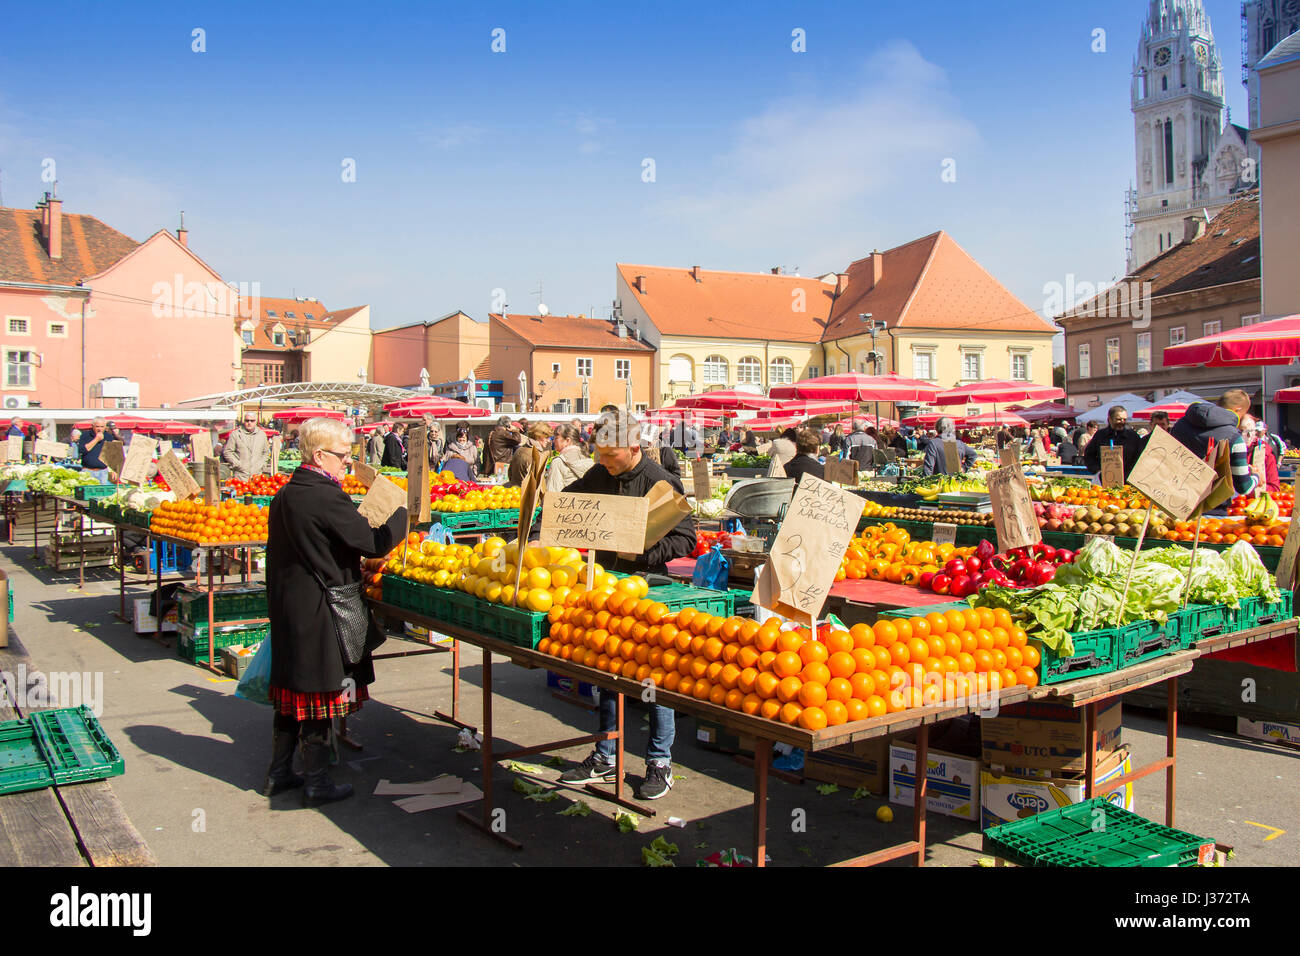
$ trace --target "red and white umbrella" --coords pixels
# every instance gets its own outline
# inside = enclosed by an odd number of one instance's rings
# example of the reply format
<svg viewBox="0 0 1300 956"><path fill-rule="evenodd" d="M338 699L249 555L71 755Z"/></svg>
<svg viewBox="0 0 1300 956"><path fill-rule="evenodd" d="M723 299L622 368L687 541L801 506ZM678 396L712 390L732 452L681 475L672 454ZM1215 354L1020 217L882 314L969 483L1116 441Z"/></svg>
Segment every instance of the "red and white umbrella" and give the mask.
<svg viewBox="0 0 1300 956"><path fill-rule="evenodd" d="M739 410L779 409L782 405L780 401L757 394L738 390L718 390L695 395L686 396L676 400L675 405L679 408L715 409L732 411Z"/></svg>
<svg viewBox="0 0 1300 956"><path fill-rule="evenodd" d="M835 423L850 429L855 422L863 422L867 427L888 428L895 428L899 427L900 423L885 417L878 418L871 414L863 414Z"/></svg>
<svg viewBox="0 0 1300 956"><path fill-rule="evenodd" d="M769 417L757 417L744 422L743 425L753 431L758 432L784 431L788 428L797 427L805 421L805 417L797 416Z"/></svg>
<svg viewBox="0 0 1300 956"><path fill-rule="evenodd" d="M489 410L455 400L433 398L417 402L391 403L395 407L383 406L389 415L395 419L418 419L426 415L439 419L458 419L487 417L492 414Z"/></svg>
<svg viewBox="0 0 1300 956"><path fill-rule="evenodd" d="M902 419L901 424L907 426L928 428L934 426L940 418L947 417L947 413L935 412L931 413L923 413Z"/></svg>
<svg viewBox="0 0 1300 956"><path fill-rule="evenodd" d="M308 407L298 407L274 412L271 419L294 424L300 424L313 417L322 417L340 420L345 420L347 416L343 413L332 409Z"/></svg>
<svg viewBox="0 0 1300 956"><path fill-rule="evenodd" d="M773 387L770 391L771 398L829 399L859 402L930 402L939 391L938 387L926 382L893 374L872 376L861 373L851 372L810 379L789 385Z"/></svg>
<svg viewBox="0 0 1300 956"><path fill-rule="evenodd" d="M209 431L207 427L179 421L167 421L136 429L140 431L145 431L155 435L191 435Z"/></svg>
<svg viewBox="0 0 1300 956"><path fill-rule="evenodd" d="M1274 395L1274 401L1281 403L1300 403L1300 386L1295 386L1278 390Z"/></svg>
<svg viewBox="0 0 1300 956"><path fill-rule="evenodd" d="M260 430L269 438L277 436L281 434L279 430L264 427ZM224 441L237 429L231 428L219 433L219 439Z"/></svg>
<svg viewBox="0 0 1300 956"><path fill-rule="evenodd" d="M136 431L146 431L162 423L160 419L151 419L129 414L113 414L110 410L106 410L102 416L106 422L113 422L118 429ZM73 427L80 430L85 430L93 427L93 421L76 422ZM37 410L33 409L31 413L33 417Z"/></svg>
<svg viewBox="0 0 1300 956"><path fill-rule="evenodd" d="M994 380L985 380L955 387L939 392L933 403L939 405L968 404L994 404L1033 401L1044 401L1062 398L1066 395L1062 388L1025 382Z"/></svg>
<svg viewBox="0 0 1300 956"><path fill-rule="evenodd" d="M987 412L957 420L956 424L965 427L996 427L1001 425L1014 426L1028 426L1030 422L1014 412L1004 411L996 414Z"/></svg>
<svg viewBox="0 0 1300 956"><path fill-rule="evenodd" d="M1164 403L1149 406L1132 412L1132 418L1136 420L1150 420L1154 412L1164 412L1168 414L1170 421L1178 421L1185 413L1191 403Z"/></svg>
<svg viewBox="0 0 1300 956"><path fill-rule="evenodd" d="M1242 367L1283 364L1289 364L1293 359L1300 358L1300 313L1226 331L1164 348L1162 361L1165 367L1201 366L1218 367Z"/></svg>
<svg viewBox="0 0 1300 956"><path fill-rule="evenodd" d="M856 412L858 403L850 401L824 400L802 400L792 399L781 401L779 408L769 409L759 414L778 415L804 414L810 417L816 416Z"/></svg>

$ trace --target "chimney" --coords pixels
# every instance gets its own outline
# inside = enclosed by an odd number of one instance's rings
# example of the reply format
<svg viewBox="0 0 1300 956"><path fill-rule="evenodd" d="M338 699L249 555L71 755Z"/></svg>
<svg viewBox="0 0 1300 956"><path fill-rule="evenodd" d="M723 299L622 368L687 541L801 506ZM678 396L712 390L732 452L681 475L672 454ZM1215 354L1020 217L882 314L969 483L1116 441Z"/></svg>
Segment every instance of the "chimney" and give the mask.
<svg viewBox="0 0 1300 956"><path fill-rule="evenodd" d="M772 267L770 271L772 275L777 275L781 274L781 266Z"/></svg>
<svg viewBox="0 0 1300 956"><path fill-rule="evenodd" d="M180 221L180 225L177 231L177 238L182 246L188 247L188 231L185 227L184 222L184 211L181 211Z"/></svg>
<svg viewBox="0 0 1300 956"><path fill-rule="evenodd" d="M698 283L702 282L700 274L700 266L696 265L692 267L691 272L693 279Z"/></svg>
<svg viewBox="0 0 1300 956"><path fill-rule="evenodd" d="M61 207L63 202L55 196L49 196L47 200L47 209L48 223L46 231L47 248L50 259L61 259L62 217Z"/></svg>
<svg viewBox="0 0 1300 956"><path fill-rule="evenodd" d="M849 279L849 275L846 273L838 273L836 276L836 281L835 294L837 297L841 295L846 291Z"/></svg>
<svg viewBox="0 0 1300 956"><path fill-rule="evenodd" d="M621 339L626 339L628 334L627 328L621 320L615 323L616 334Z"/></svg>
<svg viewBox="0 0 1300 956"><path fill-rule="evenodd" d="M646 276L642 275L638 275L635 279L635 287L638 292L642 294L646 294Z"/></svg>
<svg viewBox="0 0 1300 956"><path fill-rule="evenodd" d="M883 274L883 256L878 250L874 250L870 256L872 272L871 284L870 288L874 289L881 279Z"/></svg>
<svg viewBox="0 0 1300 956"><path fill-rule="evenodd" d="M1206 223L1205 220L1196 215L1184 217L1184 228L1183 243L1189 243L1199 238L1204 235Z"/></svg>

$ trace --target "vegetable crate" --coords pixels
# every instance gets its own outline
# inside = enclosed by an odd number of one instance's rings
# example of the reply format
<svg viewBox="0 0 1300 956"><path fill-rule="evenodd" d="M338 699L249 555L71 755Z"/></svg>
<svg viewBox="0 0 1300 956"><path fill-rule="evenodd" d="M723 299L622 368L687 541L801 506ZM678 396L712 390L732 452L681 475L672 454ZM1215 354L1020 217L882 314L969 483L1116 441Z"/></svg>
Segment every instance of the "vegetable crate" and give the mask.
<svg viewBox="0 0 1300 956"><path fill-rule="evenodd" d="M268 616L268 600L265 586L239 584L213 590L213 618L216 622L262 618ZM178 622L183 625L195 625L201 623L206 630L208 617L207 612L207 590L186 585L177 592L178 610Z"/></svg>
<svg viewBox="0 0 1300 956"><path fill-rule="evenodd" d="M206 621L200 625L180 624L178 628L177 652L179 656L194 663L207 662L209 644ZM270 632L269 623L260 625L242 625L216 626L215 651L237 644L248 645L256 644L266 638ZM219 659L219 654L214 654L214 660Z"/></svg>
<svg viewBox="0 0 1300 956"><path fill-rule="evenodd" d="M83 707L38 711L23 719L0 723L0 795L101 779L124 773L124 760L89 708Z"/></svg>
<svg viewBox="0 0 1300 956"><path fill-rule="evenodd" d="M1074 654L1068 657L1060 657L1054 650L1035 641L1041 656L1038 673L1040 683L1046 685L1101 674L1110 673L1117 669L1122 646L1121 629L1100 629L1072 635Z"/></svg>
<svg viewBox="0 0 1300 956"><path fill-rule="evenodd" d="M1089 800L989 828L983 834L983 851L1022 866L1103 867L1186 867L1209 862L1214 852L1214 841L1149 821L1139 815L1116 806L1103 797Z"/></svg>
<svg viewBox="0 0 1300 956"><path fill-rule="evenodd" d="M1259 627L1292 617L1293 591L1281 591L1281 600L1274 603L1265 603L1263 599L1258 597L1250 597L1241 599L1239 607L1235 609L1228 609L1229 630L1236 631Z"/></svg>
<svg viewBox="0 0 1300 956"><path fill-rule="evenodd" d="M476 628L480 633L500 638L522 647L534 649L549 632L548 614L541 612L534 612L470 598L473 603L477 621Z"/></svg>
<svg viewBox="0 0 1300 956"><path fill-rule="evenodd" d="M753 603L751 591L739 590L732 589L728 593L732 596L734 608L734 615L742 617L753 617L755 605Z"/></svg>
<svg viewBox="0 0 1300 956"><path fill-rule="evenodd" d="M931 613L944 613L951 610L963 611L969 608L969 604L963 599L946 603L913 607L901 607L883 610L879 612L878 619L901 618L907 618L927 615Z"/></svg>
<svg viewBox="0 0 1300 956"><path fill-rule="evenodd" d="M685 584L672 584L649 588L647 599L665 604L672 613L687 607L693 607L714 616L732 616L735 612L736 592L705 589Z"/></svg>
<svg viewBox="0 0 1300 956"><path fill-rule="evenodd" d="M1151 660L1182 649L1179 623L1175 617L1164 625L1150 620L1136 621L1121 628L1116 666L1117 670Z"/></svg>
<svg viewBox="0 0 1300 956"><path fill-rule="evenodd" d="M1204 640L1222 635L1231 629L1229 618L1233 612L1226 606L1216 604L1212 605L1188 604L1186 608L1170 616L1169 628L1177 630L1180 647L1189 648Z"/></svg>
<svg viewBox="0 0 1300 956"><path fill-rule="evenodd" d="M242 500L244 504L253 505L264 508L269 506L274 496L254 495L245 495Z"/></svg>
<svg viewBox="0 0 1300 956"><path fill-rule="evenodd" d="M512 529L517 527L520 516L520 509L516 508L514 509L495 509L489 513L493 515L493 523L492 527L495 529Z"/></svg>
<svg viewBox="0 0 1300 956"><path fill-rule="evenodd" d="M115 494L119 491L120 486L113 484L99 484L97 485L79 485L74 490L74 499L87 501L100 498L109 497Z"/></svg>
<svg viewBox="0 0 1300 956"><path fill-rule="evenodd" d="M488 530L496 526L495 516L497 512L490 510L463 512L435 512L434 521L440 524L449 531L465 531Z"/></svg>
<svg viewBox="0 0 1300 956"><path fill-rule="evenodd" d="M193 559L193 553L191 549L186 549L172 543L154 540L149 553L149 573L166 573L189 572Z"/></svg>

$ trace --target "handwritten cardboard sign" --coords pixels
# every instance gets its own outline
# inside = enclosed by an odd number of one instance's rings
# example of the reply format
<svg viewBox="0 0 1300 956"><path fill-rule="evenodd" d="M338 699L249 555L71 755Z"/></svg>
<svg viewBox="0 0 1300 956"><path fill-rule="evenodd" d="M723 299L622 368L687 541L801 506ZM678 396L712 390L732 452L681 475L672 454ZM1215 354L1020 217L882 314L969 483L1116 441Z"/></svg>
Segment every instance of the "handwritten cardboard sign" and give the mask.
<svg viewBox="0 0 1300 956"><path fill-rule="evenodd" d="M191 442L192 459L196 462L211 458L213 454L213 448L210 431L205 430L191 435Z"/></svg>
<svg viewBox="0 0 1300 956"><path fill-rule="evenodd" d="M152 438L136 433L132 437L128 447L123 466L119 474L121 482L142 485L149 479L149 467L157 446Z"/></svg>
<svg viewBox="0 0 1300 956"><path fill-rule="evenodd" d="M855 459L837 460L829 457L824 466L824 477L827 482L857 486L858 463Z"/></svg>
<svg viewBox="0 0 1300 956"><path fill-rule="evenodd" d="M1216 479L1216 471L1161 428L1156 428L1151 432L1146 448L1136 462L1129 476L1129 483L1141 491L1158 506L1180 521L1185 521L1194 513L1212 489Z"/></svg>
<svg viewBox="0 0 1300 956"><path fill-rule="evenodd" d="M70 447L68 444L40 439L35 440L34 453L38 456L48 456L55 459L62 459L67 457Z"/></svg>
<svg viewBox="0 0 1300 956"><path fill-rule="evenodd" d="M1257 477L1261 485L1266 484L1266 475L1267 453L1263 442L1259 442L1251 456L1250 463L1251 470Z"/></svg>
<svg viewBox="0 0 1300 956"><path fill-rule="evenodd" d="M214 503L221 500L220 485L220 466L218 460L212 457L209 449L209 455L202 460L204 473L204 498L207 503Z"/></svg>
<svg viewBox="0 0 1300 956"><path fill-rule="evenodd" d="M1028 546L1041 541L1041 535L1024 475L1019 467L1004 466L989 472L986 476L999 548L1005 550Z"/></svg>
<svg viewBox="0 0 1300 956"><path fill-rule="evenodd" d="M962 470L961 467L961 457L958 448L957 442L952 440L943 441L945 461L946 474L960 474Z"/></svg>
<svg viewBox="0 0 1300 956"><path fill-rule="evenodd" d="M1014 466L1019 467L1020 463L1020 450L1017 444L1009 444L1000 449L999 456L1000 465L1004 467L1009 466Z"/></svg>
<svg viewBox="0 0 1300 956"><path fill-rule="evenodd" d="M23 439L19 436L11 436L6 439L5 447L6 461L22 461L23 457Z"/></svg>
<svg viewBox="0 0 1300 956"><path fill-rule="evenodd" d="M520 513L516 529L519 546L521 552L525 549L530 535L536 506L543 489L542 482L546 457L539 449L526 445L524 447L531 456L527 473L524 477L521 486ZM519 589L524 568L522 560L517 563L514 587Z"/></svg>
<svg viewBox="0 0 1300 956"><path fill-rule="evenodd" d="M358 506L358 512L365 518L373 529L385 524L397 510L405 507L407 502L407 492L384 476L376 474L368 488L366 495Z"/></svg>
<svg viewBox="0 0 1300 956"><path fill-rule="evenodd" d="M267 474L276 475L278 468L280 455L283 444L283 438L277 435L272 438L270 442L270 455L265 470Z"/></svg>
<svg viewBox="0 0 1300 956"><path fill-rule="evenodd" d="M932 525L931 540L937 545L945 544L955 545L956 529L956 524L939 522Z"/></svg>
<svg viewBox="0 0 1300 956"><path fill-rule="evenodd" d="M863 506L861 497L806 473L795 492L785 518L772 545L768 562L756 579L753 601L786 617L819 616L842 557L856 530Z"/></svg>
<svg viewBox="0 0 1300 956"><path fill-rule="evenodd" d="M1297 554L1300 550L1300 517L1293 517L1291 521L1286 535L1277 567L1276 578L1277 584L1280 589L1289 590L1295 587L1297 560Z"/></svg>
<svg viewBox="0 0 1300 956"><path fill-rule="evenodd" d="M649 504L645 498L610 495L553 492L546 497L543 508L539 543L543 546L569 547L640 554L644 549Z"/></svg>
<svg viewBox="0 0 1300 956"><path fill-rule="evenodd" d="M120 476L125 462L125 455L123 443L119 440L104 442L103 450L100 456L114 476Z"/></svg>
<svg viewBox="0 0 1300 956"><path fill-rule="evenodd" d="M158 470L178 500L184 500L200 494L203 490L173 451L168 450L158 460Z"/></svg>
<svg viewBox="0 0 1300 956"><path fill-rule="evenodd" d="M430 521L430 478L427 452L428 448L428 426L420 425L412 429L408 445L415 453L408 456L408 494L407 503L408 513L412 521L425 522Z"/></svg>
<svg viewBox="0 0 1300 956"><path fill-rule="evenodd" d="M379 473L375 468L359 460L352 461L352 472L368 489L374 482Z"/></svg>
<svg viewBox="0 0 1300 956"><path fill-rule="evenodd" d="M1104 446L1100 450L1100 458L1101 464L1100 477L1102 488L1118 488L1125 484L1124 472L1123 449L1118 447Z"/></svg>
<svg viewBox="0 0 1300 956"><path fill-rule="evenodd" d="M709 461L702 459L695 459L692 468L692 480L695 498L699 504L710 498L712 494L710 467Z"/></svg>

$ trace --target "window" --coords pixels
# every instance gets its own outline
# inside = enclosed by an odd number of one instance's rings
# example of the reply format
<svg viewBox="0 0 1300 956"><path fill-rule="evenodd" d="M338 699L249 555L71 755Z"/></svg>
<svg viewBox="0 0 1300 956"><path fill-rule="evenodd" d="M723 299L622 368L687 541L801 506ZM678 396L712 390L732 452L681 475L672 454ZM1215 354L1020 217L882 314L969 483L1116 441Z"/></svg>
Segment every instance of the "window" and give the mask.
<svg viewBox="0 0 1300 956"><path fill-rule="evenodd" d="M1137 372L1141 373L1151 371L1151 334L1147 332L1137 334Z"/></svg>
<svg viewBox="0 0 1300 956"><path fill-rule="evenodd" d="M983 379L982 368L982 353L978 351L963 351L962 356L963 380L978 381Z"/></svg>
<svg viewBox="0 0 1300 956"><path fill-rule="evenodd" d="M47 326L47 336L54 337L67 338L67 327L66 323L60 323L50 322Z"/></svg>
<svg viewBox="0 0 1300 956"><path fill-rule="evenodd" d="M1184 325L1177 327L1171 327L1169 331L1169 343L1171 346L1181 344L1186 341L1186 329Z"/></svg>
<svg viewBox="0 0 1300 956"><path fill-rule="evenodd" d="M774 385L792 383L794 379L793 372L793 361L783 357L778 357L771 360L769 368L769 383Z"/></svg>
<svg viewBox="0 0 1300 956"><path fill-rule="evenodd" d="M1120 374L1120 341L1118 337L1106 339L1106 347L1107 375L1116 375Z"/></svg>
<svg viewBox="0 0 1300 956"><path fill-rule="evenodd" d="M282 346L285 344L285 336L283 332L276 331L271 334L271 338L273 345Z"/></svg>
<svg viewBox="0 0 1300 956"><path fill-rule="evenodd" d="M931 381L935 380L935 372L934 353L927 351L918 351L913 353L913 377L920 380Z"/></svg>
<svg viewBox="0 0 1300 956"><path fill-rule="evenodd" d="M314 321L314 313L304 313L304 318L310 321Z"/></svg>
<svg viewBox="0 0 1300 956"><path fill-rule="evenodd" d="M637 403L635 406L635 410L637 414L641 414L647 412L649 406L644 403Z"/></svg>
<svg viewBox="0 0 1300 956"><path fill-rule="evenodd" d="M28 351L12 350L5 350L5 383L6 387L28 388L33 386L33 368L32 353Z"/></svg>
<svg viewBox="0 0 1300 956"><path fill-rule="evenodd" d="M245 346L252 346L254 334L252 330L244 329L241 334L243 342Z"/></svg>
<svg viewBox="0 0 1300 956"><path fill-rule="evenodd" d="M629 380L631 376L630 359L615 359L615 376L617 380Z"/></svg>
<svg viewBox="0 0 1300 956"><path fill-rule="evenodd" d="M762 365L759 359L752 357L744 357L737 363L737 384L743 384L762 385Z"/></svg>
<svg viewBox="0 0 1300 956"><path fill-rule="evenodd" d="M809 365L806 372L806 378L815 378L819 377L819 366Z"/></svg>
<svg viewBox="0 0 1300 956"><path fill-rule="evenodd" d="M724 357L717 355L712 355L704 360L702 378L703 384L726 384L728 380L728 363Z"/></svg>
<svg viewBox="0 0 1300 956"><path fill-rule="evenodd" d="M310 330L305 328L299 331L300 344L308 344L310 341Z"/></svg>
<svg viewBox="0 0 1300 956"><path fill-rule="evenodd" d="M1078 376L1085 379L1091 377L1091 365L1090 344L1080 344L1078 347Z"/></svg>
<svg viewBox="0 0 1300 956"><path fill-rule="evenodd" d="M1015 381L1028 381L1030 377L1029 362L1030 357L1028 353L1013 353L1011 356L1011 378Z"/></svg>
<svg viewBox="0 0 1300 956"><path fill-rule="evenodd" d="M26 318L16 318L10 317L7 322L8 334L13 335L29 335L29 320Z"/></svg>
<svg viewBox="0 0 1300 956"><path fill-rule="evenodd" d="M591 378L593 374L593 359L589 357L576 359L576 370L579 378Z"/></svg>
<svg viewBox="0 0 1300 956"><path fill-rule="evenodd" d="M273 318L277 318L277 311L269 309L266 312L267 316Z"/></svg>
<svg viewBox="0 0 1300 956"><path fill-rule="evenodd" d="M285 317L292 318L290 319L296 318L295 312L291 311L285 311Z"/></svg>
<svg viewBox="0 0 1300 956"><path fill-rule="evenodd" d="M553 378L558 378L561 372L561 363L551 363L551 373Z"/></svg>
<svg viewBox="0 0 1300 956"><path fill-rule="evenodd" d="M1211 320L1213 321L1208 321L1203 324L1203 335L1206 336L1217 334L1221 331L1221 320Z"/></svg>
<svg viewBox="0 0 1300 956"><path fill-rule="evenodd" d="M1255 324L1261 321L1262 315L1258 313L1254 314L1241 316L1241 326L1244 327Z"/></svg>
<svg viewBox="0 0 1300 956"><path fill-rule="evenodd" d="M669 361L669 382L691 383L693 379L693 364L690 357L678 354L671 357Z"/></svg>

